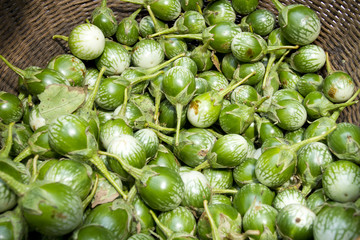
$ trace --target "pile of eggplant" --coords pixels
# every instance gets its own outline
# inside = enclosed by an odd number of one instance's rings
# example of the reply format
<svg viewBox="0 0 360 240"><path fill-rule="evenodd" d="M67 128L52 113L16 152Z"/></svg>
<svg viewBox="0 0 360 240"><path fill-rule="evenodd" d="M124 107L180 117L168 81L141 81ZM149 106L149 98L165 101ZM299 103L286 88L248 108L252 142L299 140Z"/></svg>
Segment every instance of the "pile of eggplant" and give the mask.
<svg viewBox="0 0 360 240"><path fill-rule="evenodd" d="M359 90L349 73L332 68L330 55L322 47L315 44L321 29L321 22L315 11L302 4L285 5L276 0L272 0L279 14L258 7L258 0L216 0L208 2L201 0L125 0L139 5L139 9L120 22L104 0L92 12L91 19L82 19L68 36L53 35L54 41L66 46L70 52L55 56L44 67L32 66L21 69L0 55L0 59L19 75L18 95L0 91L0 119L1 139L0 162L0 239L71 239L75 240L116 239L142 240L163 239L179 240L190 239L254 239L258 240L285 239L351 240L360 238L360 127L351 123L336 121L346 107L356 104Z"/></svg>

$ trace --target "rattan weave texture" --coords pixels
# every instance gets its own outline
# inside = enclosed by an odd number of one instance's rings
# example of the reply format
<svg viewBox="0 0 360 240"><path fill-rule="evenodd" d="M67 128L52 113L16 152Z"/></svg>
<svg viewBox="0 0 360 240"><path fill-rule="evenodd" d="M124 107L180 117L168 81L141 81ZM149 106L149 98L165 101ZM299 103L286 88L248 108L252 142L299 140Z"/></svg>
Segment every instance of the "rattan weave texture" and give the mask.
<svg viewBox="0 0 360 240"><path fill-rule="evenodd" d="M93 9L100 4L100 0L4 0L0 0L0 54L19 67L24 68L34 65L41 67L45 67L48 61L55 55L68 52L66 44L51 39L54 34L68 35L72 28L88 19ZM346 71L352 76L356 83L357 87L360 87L360 0L324 0L320 1L314 0L310 1L300 0L281 1L285 4L300 3L308 6L315 10L319 15L322 25L321 33L315 43L323 47L330 55L333 67L338 70ZM18 77L4 63L0 61L0 90L16 93ZM112 8L119 21L124 17L128 16L139 6L115 0L108 0L108 6ZM341 115L339 121L349 121L360 126L360 102L346 109ZM259 0L259 8L267 8L278 14L270 0ZM145 15L147 11L142 11L138 18Z"/></svg>

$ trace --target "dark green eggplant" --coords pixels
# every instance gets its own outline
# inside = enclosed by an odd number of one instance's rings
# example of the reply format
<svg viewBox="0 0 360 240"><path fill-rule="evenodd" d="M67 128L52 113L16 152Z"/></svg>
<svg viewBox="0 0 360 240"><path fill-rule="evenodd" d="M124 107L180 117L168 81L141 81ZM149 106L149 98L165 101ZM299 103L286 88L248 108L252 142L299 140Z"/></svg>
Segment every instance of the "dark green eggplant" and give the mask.
<svg viewBox="0 0 360 240"><path fill-rule="evenodd" d="M275 15L270 11L266 9L259 9L252 12L248 15L242 18L242 23L244 23L245 27L244 31L247 31L251 29L251 31L261 36L266 36L272 32L275 26Z"/></svg>
<svg viewBox="0 0 360 240"><path fill-rule="evenodd" d="M240 135L236 134L228 134L221 137L216 141L211 149L206 156L206 161L197 166L194 170L199 170L205 168L211 167L212 168L233 168L237 166L246 159L247 155L248 148L248 144L246 139Z"/></svg>
<svg viewBox="0 0 360 240"><path fill-rule="evenodd" d="M184 193L184 184L178 172L166 167L159 166L153 165L147 165L141 169L132 166L122 159L115 155L110 153L99 151L100 154L109 156L115 158L121 164L125 171L126 171L136 179L135 183L137 191L144 202L150 207L155 210L164 211L168 211L174 209L179 206L182 201Z"/></svg>
<svg viewBox="0 0 360 240"><path fill-rule="evenodd" d="M223 58L221 62L221 70L225 77L229 80L233 79L233 75L235 71L239 65L239 63L238 61L232 53L227 53Z"/></svg>
<svg viewBox="0 0 360 240"><path fill-rule="evenodd" d="M46 86L53 84L61 84L70 85L69 81L66 78L63 74L55 70L46 68L42 69L37 67L28 68L24 70L20 69L9 62L0 54L0 59L6 63L11 69L23 79L25 87L31 95L37 95L41 93L45 90Z"/></svg>
<svg viewBox="0 0 360 240"><path fill-rule="evenodd" d="M323 82L324 80L322 76L314 73L308 73L303 75L302 75L298 81L296 87L299 93L304 97L306 97L310 92L315 91L321 91L322 89Z"/></svg>
<svg viewBox="0 0 360 240"><path fill-rule="evenodd" d="M197 11L202 8L204 4L203 0L180 0L181 6L184 11L188 11L190 10Z"/></svg>
<svg viewBox="0 0 360 240"><path fill-rule="evenodd" d="M259 183L252 183L244 185L235 195L233 201L233 205L242 216L244 216L244 215L252 205L257 205L261 203L264 204L268 205L272 205L275 195L275 193L273 192L267 187Z"/></svg>
<svg viewBox="0 0 360 240"><path fill-rule="evenodd" d="M144 38L152 34L156 33L155 26L155 25L151 17L150 16L146 16L142 18L139 23L139 31L140 35ZM156 19L156 25L157 25L159 29L163 29L167 28L167 25L165 23L158 19Z"/></svg>
<svg viewBox="0 0 360 240"><path fill-rule="evenodd" d="M293 144L293 143L302 142L300 141L304 140L304 136L305 128L300 128L294 131L290 131L286 132L284 138L289 141L289 142Z"/></svg>
<svg viewBox="0 0 360 240"><path fill-rule="evenodd" d="M180 54L184 54L187 53L188 49L188 47L185 41L181 39L173 38L167 38L165 39L159 39L158 41L163 49L165 55L167 59L170 59Z"/></svg>
<svg viewBox="0 0 360 240"><path fill-rule="evenodd" d="M12 122L18 122L22 119L24 112L23 105L19 98L16 95L2 91L0 93L0 121L4 124L9 124Z"/></svg>
<svg viewBox="0 0 360 240"><path fill-rule="evenodd" d="M225 195L221 194L214 194L213 196L212 194L211 201L209 202L210 206L212 204L225 204L232 205L232 199L229 197Z"/></svg>
<svg viewBox="0 0 360 240"><path fill-rule="evenodd" d="M92 186L92 182L93 172L91 168L87 165L83 163L71 160L64 159L55 163L49 168L44 176L43 180L50 182L59 182L64 184L72 188L79 195L82 200L84 200L91 190Z"/></svg>
<svg viewBox="0 0 360 240"><path fill-rule="evenodd" d="M169 101L171 103L175 106L176 110L177 117L177 121L175 141L175 145L179 145L179 136L181 123L181 119L182 113L184 106L188 104L191 100L195 92L195 80L194 76L191 71L183 67L177 66L170 69L165 75L162 85L164 94Z"/></svg>
<svg viewBox="0 0 360 240"><path fill-rule="evenodd" d="M180 164L176 158L172 151L171 151L166 147L162 144L159 144L158 150L155 155L147 164L150 165L155 165L160 166L167 167L175 171L179 172L180 168Z"/></svg>
<svg viewBox="0 0 360 240"><path fill-rule="evenodd" d="M114 234L115 239L127 239L130 235L131 226L132 222L132 210L130 206L121 199L117 199L112 202L107 203L96 206L88 215L84 221L83 225L93 224L97 224L105 228Z"/></svg>
<svg viewBox="0 0 360 240"><path fill-rule="evenodd" d="M235 11L240 14L243 15L247 15L254 11L258 5L258 0L234 0L233 2L232 0L232 5Z"/></svg>
<svg viewBox="0 0 360 240"><path fill-rule="evenodd" d="M337 125L337 129L331 134L327 138L327 144L331 152L341 159L345 160L349 160L354 162L358 164L360 163L360 127L353 124L344 122Z"/></svg>
<svg viewBox="0 0 360 240"><path fill-rule="evenodd" d="M85 76L87 70L85 64L78 58L70 54L62 54L54 57L50 60L47 66L47 68L53 69L60 72L61 73L68 79L69 83L73 86L82 86L83 82L84 82Z"/></svg>
<svg viewBox="0 0 360 240"><path fill-rule="evenodd" d="M231 104L223 108L220 113L218 121L219 121L220 126L224 132L228 133L236 134L240 134L244 133L247 128L255 121L254 115L258 108L264 101L268 99L268 97L265 97L254 103L251 107L244 104Z"/></svg>
<svg viewBox="0 0 360 240"><path fill-rule="evenodd" d="M322 135L313 138L304 140L298 143L291 145L282 145L277 147L271 148L262 153L258 160L256 164L255 171L257 179L263 184L267 186L272 188L279 187L288 181L295 172L295 168L297 156L296 153L301 147L311 142L315 142L323 139L331 132L336 128L334 127Z"/></svg>
<svg viewBox="0 0 360 240"><path fill-rule="evenodd" d="M28 235L28 227L26 223L24 218L21 213L21 209L18 207L11 211L8 211L0 215L0 235L2 239L25 239Z"/></svg>
<svg viewBox="0 0 360 240"><path fill-rule="evenodd" d="M203 13L205 20L208 25L213 25L220 22L235 22L236 15L234 10L232 7L230 2L223 0L217 0L207 5L203 11Z"/></svg>
<svg viewBox="0 0 360 240"><path fill-rule="evenodd" d="M175 155L180 160L187 165L191 167L195 167L204 162L208 153L213 147L216 140L215 136L210 132L204 129L196 128L191 128L189 129L184 129L180 132L179 137L179 144L177 145L175 144L174 139L168 136L158 133L158 136L165 142L173 147L173 151Z"/></svg>
<svg viewBox="0 0 360 240"><path fill-rule="evenodd" d="M353 102L349 102L337 104L335 104L330 101L326 98L324 94L318 91L311 91L304 99L303 104L307 112L307 114L310 120L315 120L321 117L329 117L332 113L334 111L340 108L352 105L357 103L357 101Z"/></svg>
<svg viewBox="0 0 360 240"><path fill-rule="evenodd" d="M205 22L203 15L196 11L190 10L191 11L186 11L181 15L177 19L172 27L161 31L159 31L149 36L150 38L155 37L161 35L174 33L183 34L195 34L203 32L203 31L206 27Z"/></svg>
<svg viewBox="0 0 360 240"><path fill-rule="evenodd" d="M28 185L21 183L11 176L0 170L0 178L7 183L16 193L20 197L19 202L24 217L29 226L42 234L50 236L60 236L69 233L79 226L82 220L83 211L81 199L71 188L61 183L48 183Z"/></svg>
<svg viewBox="0 0 360 240"><path fill-rule="evenodd" d="M89 128L87 122L83 119L75 115L63 115L50 124L49 129L49 141L51 148L61 155L67 156L71 158L82 160L87 160L94 164L99 170L109 181L118 191L125 199L127 197L119 185L116 183L107 170L105 165L102 160L98 157L97 153L98 145L94 135Z"/></svg>
<svg viewBox="0 0 360 240"><path fill-rule="evenodd" d="M192 99L190 103L189 107L187 111L187 118L192 125L196 127L204 128L209 127L217 121L221 111L222 107L223 100L226 95L244 82L253 75L256 74L253 72L246 77L242 79L236 83L229 86L222 90L218 91L213 90L197 96Z"/></svg>
<svg viewBox="0 0 360 240"><path fill-rule="evenodd" d="M292 89L296 89L298 81L299 81L300 77L299 73L296 72L292 69L290 67L287 63L282 63L279 67L277 71L278 73L280 83L282 88Z"/></svg>
<svg viewBox="0 0 360 240"><path fill-rule="evenodd" d="M239 236L241 232L242 219L240 214L232 206L225 204L218 204L208 205L206 199L204 202L204 208L205 210L201 216L198 221L197 231L199 239L203 240L208 239L230 239L234 236L240 237Z"/></svg>
<svg viewBox="0 0 360 240"><path fill-rule="evenodd" d="M270 239L277 240L276 225L276 218L278 214L278 211L270 205L260 202L254 202L249 208L246 212L243 217L243 227L245 231L252 230L258 230L260 234L254 235L250 235L250 239Z"/></svg>
<svg viewBox="0 0 360 240"><path fill-rule="evenodd" d="M129 17L123 18L117 27L116 34L116 38L118 42L125 45L130 46L134 45L138 40L139 38L139 28L138 23L135 18L136 18L138 14L141 10L141 8L139 8L139 9L133 12Z"/></svg>
<svg viewBox="0 0 360 240"><path fill-rule="evenodd" d="M107 0L102 0L100 6L96 7L93 11L91 15L91 22L96 26L101 29L105 37L109 37L113 36L116 32L118 25L117 27L117 22L116 17L113 12L108 6L107 8Z"/></svg>
<svg viewBox="0 0 360 240"><path fill-rule="evenodd" d="M82 226L74 231L71 237L72 240L92 240L111 239L116 239L113 233L108 229L104 227L99 224L87 224L83 226Z"/></svg>
<svg viewBox="0 0 360 240"><path fill-rule="evenodd" d="M261 117L256 114L255 115L255 119L256 123L257 131L259 135L260 140L262 143L266 141L266 139L270 138L271 137L278 137L283 138L284 136L284 134L281 129L272 123L271 121L264 117Z"/></svg>
<svg viewBox="0 0 360 240"><path fill-rule="evenodd" d="M276 225L278 233L284 238L292 239L296 240L311 239L313 238L313 225L316 218L315 213L305 206L300 204L290 204L281 209L278 214L276 218Z"/></svg>
<svg viewBox="0 0 360 240"><path fill-rule="evenodd" d="M255 165L257 160L254 158L246 158L243 162L233 169L233 177L235 182L239 187L243 187L248 184L253 183L258 183L258 180L256 179L255 170Z"/></svg>
<svg viewBox="0 0 360 240"><path fill-rule="evenodd" d="M152 216L153 216L156 223L157 223L156 232L160 236L164 239L193 239L196 238L181 238L179 234L181 233L185 235L195 235L196 231L196 221L194 216L192 212L188 209L184 207L180 206L170 211L161 213L157 218L152 211Z"/></svg>
<svg viewBox="0 0 360 240"><path fill-rule="evenodd" d="M306 45L311 43L318 37L320 32L321 24L320 20L315 11L301 4L296 4L285 6L281 4L278 0L272 0L272 1L279 12L278 21L282 32L284 36L290 43L300 45Z"/></svg>

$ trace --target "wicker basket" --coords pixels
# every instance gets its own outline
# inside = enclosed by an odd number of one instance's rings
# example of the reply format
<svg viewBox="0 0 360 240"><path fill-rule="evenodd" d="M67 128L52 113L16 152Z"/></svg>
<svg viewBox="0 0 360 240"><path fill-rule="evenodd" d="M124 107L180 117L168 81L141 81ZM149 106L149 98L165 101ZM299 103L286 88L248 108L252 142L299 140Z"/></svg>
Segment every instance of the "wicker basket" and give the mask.
<svg viewBox="0 0 360 240"><path fill-rule="evenodd" d="M24 68L35 65L43 68L53 55L69 52L65 43L52 40L52 36L56 34L68 35L72 28L88 19L93 9L100 4L100 0L63 0L59 1L49 0L0 0L0 54L20 68ZM321 33L315 43L323 47L329 53L334 69L348 72L356 82L357 87L360 87L360 5L358 0L325 0L321 1L290 0L281 2L288 4L295 3L305 4L318 12L322 25ZM0 61L0 90L16 93L18 77L4 63ZM139 6L122 2L118 0L108 0L108 5L114 12L119 20L136 10ZM349 121L360 126L360 102L344 110L338 121ZM259 0L259 8L267 8L278 14L270 0ZM138 17L139 18L145 15L147 11L143 11Z"/></svg>

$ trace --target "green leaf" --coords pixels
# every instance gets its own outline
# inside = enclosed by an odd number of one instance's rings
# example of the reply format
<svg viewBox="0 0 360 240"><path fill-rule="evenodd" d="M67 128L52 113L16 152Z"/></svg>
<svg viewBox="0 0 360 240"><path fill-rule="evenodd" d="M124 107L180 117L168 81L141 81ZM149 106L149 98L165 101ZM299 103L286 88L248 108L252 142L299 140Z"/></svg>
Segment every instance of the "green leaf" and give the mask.
<svg viewBox="0 0 360 240"><path fill-rule="evenodd" d="M62 85L53 84L47 87L44 92L38 95L40 101L39 108L40 114L45 118L46 122L50 122L60 116L66 114L71 114L81 106L85 100L86 95L84 89L79 87L73 87Z"/></svg>

